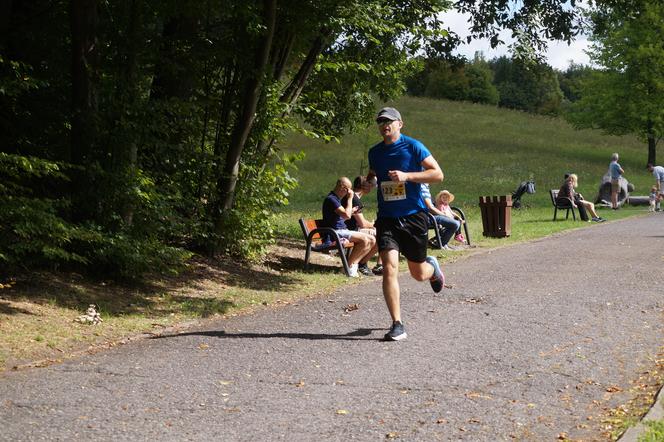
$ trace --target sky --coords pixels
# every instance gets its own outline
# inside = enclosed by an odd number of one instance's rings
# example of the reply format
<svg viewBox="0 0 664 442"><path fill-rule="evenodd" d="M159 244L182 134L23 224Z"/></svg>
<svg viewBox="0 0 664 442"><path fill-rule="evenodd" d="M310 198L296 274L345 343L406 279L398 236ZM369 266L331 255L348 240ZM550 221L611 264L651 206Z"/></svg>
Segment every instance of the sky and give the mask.
<svg viewBox="0 0 664 442"><path fill-rule="evenodd" d="M492 50L488 40L474 40L469 44L465 43L465 37L469 35L468 28L468 15L453 11L442 14L444 26L449 28L457 33L464 42L457 51L458 54L465 55L468 59L472 59L476 51L482 51L486 59L491 59L495 57L508 54L508 46L512 40L509 32L505 32L501 33L501 39L506 43ZM549 47L545 56L549 65L560 70L566 70L571 61L578 64L590 64L589 57L583 52L587 48L589 43L586 37L581 35L576 38L569 46L564 42L553 41L549 43Z"/></svg>

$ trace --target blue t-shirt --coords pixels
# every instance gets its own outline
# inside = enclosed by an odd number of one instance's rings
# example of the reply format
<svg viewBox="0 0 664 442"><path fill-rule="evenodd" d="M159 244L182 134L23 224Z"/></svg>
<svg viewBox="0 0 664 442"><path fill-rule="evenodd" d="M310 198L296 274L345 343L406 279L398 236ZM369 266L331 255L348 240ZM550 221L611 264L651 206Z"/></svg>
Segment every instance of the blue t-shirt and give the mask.
<svg viewBox="0 0 664 442"><path fill-rule="evenodd" d="M620 172L621 166L616 162L618 161L612 161L610 164L609 169L610 175L612 180L616 180L620 178L621 174Z"/></svg>
<svg viewBox="0 0 664 442"><path fill-rule="evenodd" d="M336 213L336 209L342 206L338 196L334 192L330 192L325 199L322 206L323 223L324 227L330 227L336 230L346 229L345 221L342 216Z"/></svg>
<svg viewBox="0 0 664 442"><path fill-rule="evenodd" d="M401 134L399 139L393 144L378 143L370 149L368 156L370 169L376 173L378 184L377 194L378 206L378 218L386 217L395 218L409 215L427 210L421 195L421 187L419 183L411 182L402 183L392 182L389 177L388 170L399 170L405 172L419 172L423 170L421 163L432 154L420 141Z"/></svg>

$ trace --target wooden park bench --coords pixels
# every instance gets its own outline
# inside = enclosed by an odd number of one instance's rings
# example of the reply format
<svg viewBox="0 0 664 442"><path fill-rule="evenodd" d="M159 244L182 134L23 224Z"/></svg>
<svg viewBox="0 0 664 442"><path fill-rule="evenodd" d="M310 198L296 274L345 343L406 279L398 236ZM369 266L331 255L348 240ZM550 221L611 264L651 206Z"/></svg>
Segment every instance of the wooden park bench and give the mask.
<svg viewBox="0 0 664 442"><path fill-rule="evenodd" d="M572 212L573 220L576 220L575 212L575 208L571 199L569 198L563 198L559 199L557 198L559 190L555 189L550 189L550 195L551 199L554 209L553 221L557 220L556 219L558 210L566 210L566 219L568 219L570 211Z"/></svg>
<svg viewBox="0 0 664 442"><path fill-rule="evenodd" d="M341 260L346 275L350 277L350 271L348 263L348 258L355 243L345 240L341 240L335 230L331 228L322 226L322 220L300 218L299 222L306 244L306 249L304 261L304 266L305 272L309 267L309 262L312 251L316 252L327 253L336 249ZM323 242L322 237L330 235L331 241Z"/></svg>

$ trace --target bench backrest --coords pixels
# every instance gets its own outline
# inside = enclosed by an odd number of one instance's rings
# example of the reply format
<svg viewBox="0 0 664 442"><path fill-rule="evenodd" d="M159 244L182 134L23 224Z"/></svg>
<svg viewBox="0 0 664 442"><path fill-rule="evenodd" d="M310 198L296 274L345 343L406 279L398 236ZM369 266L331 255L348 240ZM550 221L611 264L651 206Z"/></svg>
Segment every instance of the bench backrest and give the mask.
<svg viewBox="0 0 664 442"><path fill-rule="evenodd" d="M572 201L568 198L561 198L561 200L557 199L559 191L558 189L551 189L550 192L552 203L555 207L566 209L573 208Z"/></svg>
<svg viewBox="0 0 664 442"><path fill-rule="evenodd" d="M310 232L320 227L322 220L300 218L299 223L303 233L305 241L306 240ZM316 233L312 238L312 243L321 242L322 240L319 233Z"/></svg>
<svg viewBox="0 0 664 442"><path fill-rule="evenodd" d="M551 200L554 205L556 204L557 194L558 196L559 190L557 189L551 189L550 192Z"/></svg>

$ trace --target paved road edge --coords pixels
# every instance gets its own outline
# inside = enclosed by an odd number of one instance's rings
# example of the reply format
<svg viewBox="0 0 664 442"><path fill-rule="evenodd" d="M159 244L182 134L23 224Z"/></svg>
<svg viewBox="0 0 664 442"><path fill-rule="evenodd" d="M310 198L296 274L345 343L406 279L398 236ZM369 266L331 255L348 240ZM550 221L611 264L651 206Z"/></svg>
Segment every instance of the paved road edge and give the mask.
<svg viewBox="0 0 664 442"><path fill-rule="evenodd" d="M664 387L661 387L657 395L654 403L650 409L638 424L628 429L618 440L621 442L637 442L639 436L647 430L644 421L664 419Z"/></svg>

